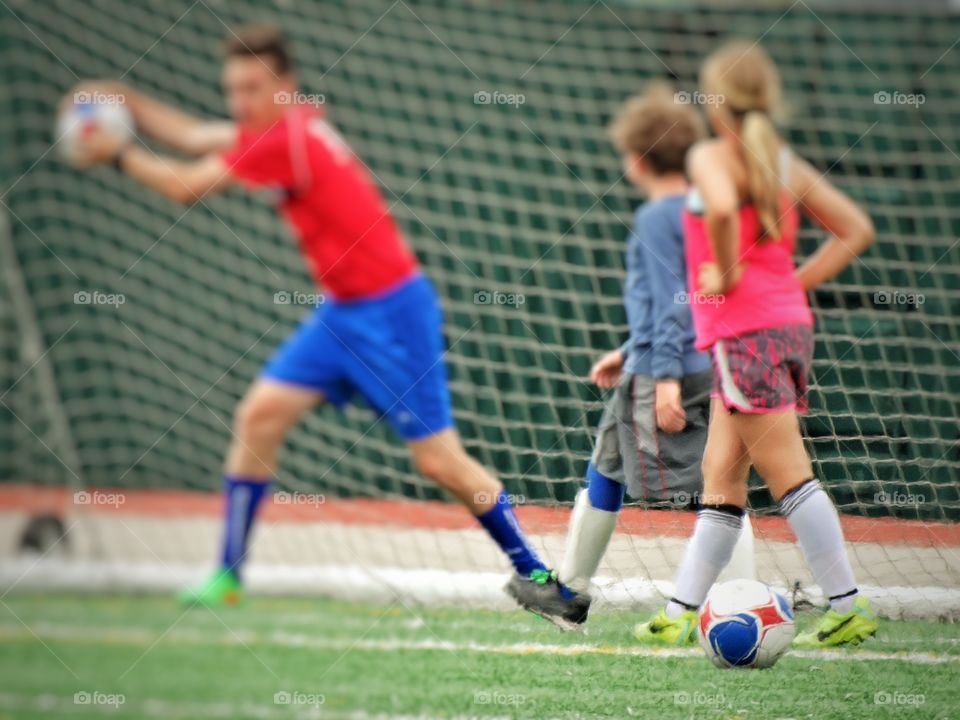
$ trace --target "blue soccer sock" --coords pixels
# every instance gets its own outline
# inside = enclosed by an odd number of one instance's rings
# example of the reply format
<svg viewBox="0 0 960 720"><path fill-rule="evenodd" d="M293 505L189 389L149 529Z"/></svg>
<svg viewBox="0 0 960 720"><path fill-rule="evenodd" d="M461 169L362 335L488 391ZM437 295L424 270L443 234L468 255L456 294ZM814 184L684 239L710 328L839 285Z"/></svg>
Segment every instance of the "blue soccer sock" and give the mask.
<svg viewBox="0 0 960 720"><path fill-rule="evenodd" d="M527 576L533 571L547 569L525 537L505 491L501 491L493 507L477 518L480 523L508 557L520 575Z"/></svg>
<svg viewBox="0 0 960 720"><path fill-rule="evenodd" d="M222 560L222 567L233 571L238 577L246 554L249 535L256 513L269 485L269 481L249 478L232 477L228 475L224 477L224 491L226 503Z"/></svg>

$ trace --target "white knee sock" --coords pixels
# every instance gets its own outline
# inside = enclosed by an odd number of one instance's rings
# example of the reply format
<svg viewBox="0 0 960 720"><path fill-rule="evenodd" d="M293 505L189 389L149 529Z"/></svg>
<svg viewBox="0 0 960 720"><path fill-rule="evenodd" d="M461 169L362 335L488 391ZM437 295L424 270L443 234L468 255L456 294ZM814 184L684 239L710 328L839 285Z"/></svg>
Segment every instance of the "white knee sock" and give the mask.
<svg viewBox="0 0 960 720"><path fill-rule="evenodd" d="M781 499L780 506L797 538L814 578L830 601L831 606L836 612L845 613L851 610L857 595L856 583L846 550L838 514L833 503L816 480L811 480L791 491Z"/></svg>
<svg viewBox="0 0 960 720"><path fill-rule="evenodd" d="M674 594L667 606L666 612L669 617L676 618L685 610L698 608L703 603L710 588L730 559L741 532L742 510L724 506L723 510L712 508L704 508L699 511L693 535L688 543L684 557L676 576Z"/></svg>
<svg viewBox="0 0 960 720"><path fill-rule="evenodd" d="M745 513L742 519L742 527L729 562L718 577L717 582L723 582L738 579L756 580L756 557L753 527L749 515Z"/></svg>
<svg viewBox="0 0 960 720"><path fill-rule="evenodd" d="M558 574L558 578L562 584L577 592L585 593L589 591L591 581L606 550L617 523L619 512L612 512L596 509L591 505L587 489L578 492L571 517L564 555Z"/></svg>

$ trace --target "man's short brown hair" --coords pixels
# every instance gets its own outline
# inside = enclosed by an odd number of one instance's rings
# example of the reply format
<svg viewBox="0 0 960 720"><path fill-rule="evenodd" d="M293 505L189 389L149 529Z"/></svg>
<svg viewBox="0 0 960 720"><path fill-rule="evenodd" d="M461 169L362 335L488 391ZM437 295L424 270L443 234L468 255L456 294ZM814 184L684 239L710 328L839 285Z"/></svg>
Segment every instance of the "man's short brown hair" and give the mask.
<svg viewBox="0 0 960 720"><path fill-rule="evenodd" d="M689 149L706 134L703 120L692 104L682 102L684 96L677 94L666 84L658 83L650 86L641 94L630 98L624 103L609 126L609 137L621 153L642 156L656 175L685 171L685 158Z"/></svg>
<svg viewBox="0 0 960 720"><path fill-rule="evenodd" d="M266 24L252 24L235 28L229 32L224 41L224 53L226 57L255 57L272 60L274 69L279 75L292 71L292 58L285 38L279 28Z"/></svg>

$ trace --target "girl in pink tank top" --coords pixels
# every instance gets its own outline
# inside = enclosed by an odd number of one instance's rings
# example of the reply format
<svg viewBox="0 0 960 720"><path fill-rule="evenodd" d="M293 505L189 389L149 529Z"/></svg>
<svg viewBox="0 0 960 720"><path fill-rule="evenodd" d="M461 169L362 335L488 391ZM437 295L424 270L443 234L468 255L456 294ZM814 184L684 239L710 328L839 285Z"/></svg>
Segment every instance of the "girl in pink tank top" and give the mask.
<svg viewBox="0 0 960 720"><path fill-rule="evenodd" d="M684 217L687 270L698 349L710 351L714 375L714 396L703 463L704 494L694 532L676 576L673 596L665 608L634 632L642 643L679 645L695 642L697 631L710 635L709 619L698 619L697 611L730 557L740 534L747 501L747 479L751 465L760 473L795 533L811 571L831 607L814 630L796 639L797 644L822 647L859 642L876 633L877 621L867 598L859 594L845 547L839 517L831 500L815 478L801 435L798 414L806 410L807 377L813 356L813 323L806 292L836 275L873 242L873 225L864 212L805 161L793 155L779 137L771 119L780 91L776 67L758 43L734 42L721 47L706 60L701 71L701 94L714 100L706 110L717 137L697 144L686 159L693 187ZM801 212L827 233L827 241L797 269L793 260Z"/></svg>
<svg viewBox="0 0 960 720"><path fill-rule="evenodd" d="M689 288L698 288L699 301L691 304L697 335L697 349L708 351L718 338L734 338L750 332L790 325L814 325L806 293L796 276L793 258L799 225L799 213L787 190L780 187L779 195L780 237L775 240L760 241L763 232L756 206L747 202L738 211L739 243L737 257L742 273L737 284L721 296L707 296L699 289L698 274L703 264L716 262L705 222L705 210L701 193L695 189L690 192L683 218ZM790 170L791 154L786 145L781 147L779 166L784 169L781 178Z"/></svg>

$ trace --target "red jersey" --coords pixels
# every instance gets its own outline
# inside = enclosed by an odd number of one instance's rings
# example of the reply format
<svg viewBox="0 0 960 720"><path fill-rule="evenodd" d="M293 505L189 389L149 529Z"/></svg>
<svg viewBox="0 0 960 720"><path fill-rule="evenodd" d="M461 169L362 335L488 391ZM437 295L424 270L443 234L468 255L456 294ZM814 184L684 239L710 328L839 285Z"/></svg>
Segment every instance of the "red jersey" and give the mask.
<svg viewBox="0 0 960 720"><path fill-rule="evenodd" d="M236 145L221 156L233 175L248 184L270 188L277 193L281 212L294 229L316 282L336 300L358 299L378 294L410 277L417 270L417 261L403 239L379 191L361 163L338 134L314 108L297 106L290 109L278 123L258 133L240 128Z"/></svg>

